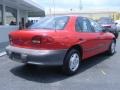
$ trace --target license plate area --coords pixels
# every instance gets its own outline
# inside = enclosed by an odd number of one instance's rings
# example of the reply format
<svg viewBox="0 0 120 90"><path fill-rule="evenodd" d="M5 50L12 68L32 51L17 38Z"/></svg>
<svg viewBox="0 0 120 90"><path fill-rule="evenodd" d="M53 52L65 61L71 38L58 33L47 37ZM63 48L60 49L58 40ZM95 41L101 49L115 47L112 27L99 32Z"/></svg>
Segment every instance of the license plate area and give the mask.
<svg viewBox="0 0 120 90"><path fill-rule="evenodd" d="M17 60L21 59L21 55L22 54L13 52L12 55L13 60L14 59L19 59Z"/></svg>
<svg viewBox="0 0 120 90"><path fill-rule="evenodd" d="M12 58L11 56L12 60L14 60L20 62L27 62L27 55L25 54L17 53L13 52L12 54Z"/></svg>

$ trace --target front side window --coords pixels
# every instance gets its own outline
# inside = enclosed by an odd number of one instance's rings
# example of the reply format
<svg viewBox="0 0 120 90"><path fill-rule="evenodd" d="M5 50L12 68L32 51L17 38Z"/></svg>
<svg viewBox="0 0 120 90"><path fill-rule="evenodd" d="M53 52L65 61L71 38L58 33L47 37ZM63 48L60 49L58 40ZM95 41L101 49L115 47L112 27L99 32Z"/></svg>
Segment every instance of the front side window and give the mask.
<svg viewBox="0 0 120 90"><path fill-rule="evenodd" d="M17 23L17 10L9 7L6 7L6 15L5 13L6 17L6 24L9 25L16 25Z"/></svg>
<svg viewBox="0 0 120 90"><path fill-rule="evenodd" d="M87 23L84 19L83 24L83 32L89 32L89 28Z"/></svg>
<svg viewBox="0 0 120 90"><path fill-rule="evenodd" d="M3 12L2 5L0 5L0 25L4 24L3 23Z"/></svg>
<svg viewBox="0 0 120 90"><path fill-rule="evenodd" d="M76 31L81 32L93 32L92 28L91 27L90 23L88 19L83 17L78 17L76 21Z"/></svg>
<svg viewBox="0 0 120 90"><path fill-rule="evenodd" d="M93 28L95 32L101 32L102 31L102 27L96 22L94 20L90 20L91 24L91 25Z"/></svg>
<svg viewBox="0 0 120 90"><path fill-rule="evenodd" d="M68 21L69 17L67 16L49 16L42 19L42 20L36 23L32 24L29 28L30 29L52 29L50 30L55 29L59 30L64 29L64 28L66 25Z"/></svg>

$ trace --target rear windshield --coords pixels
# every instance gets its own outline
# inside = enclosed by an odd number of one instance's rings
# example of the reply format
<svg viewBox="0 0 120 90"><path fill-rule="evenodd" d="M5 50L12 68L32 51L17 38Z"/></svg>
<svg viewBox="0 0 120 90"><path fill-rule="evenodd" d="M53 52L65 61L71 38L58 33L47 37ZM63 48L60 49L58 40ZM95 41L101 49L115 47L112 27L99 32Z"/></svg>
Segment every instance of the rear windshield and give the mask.
<svg viewBox="0 0 120 90"><path fill-rule="evenodd" d="M56 29L60 30L64 29L65 25L66 25L69 18L68 16L48 16L50 17L46 17L39 21L33 24L29 27L27 28L32 29L49 29L53 30Z"/></svg>

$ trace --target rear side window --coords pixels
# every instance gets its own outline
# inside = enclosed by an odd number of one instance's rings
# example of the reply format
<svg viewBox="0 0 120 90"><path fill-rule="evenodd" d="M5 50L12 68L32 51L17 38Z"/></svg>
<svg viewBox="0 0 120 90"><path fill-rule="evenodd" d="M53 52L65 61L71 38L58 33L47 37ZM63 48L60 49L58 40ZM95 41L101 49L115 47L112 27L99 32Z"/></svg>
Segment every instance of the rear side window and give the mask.
<svg viewBox="0 0 120 90"><path fill-rule="evenodd" d="M51 17L46 17L44 18L40 21L36 23L35 23L28 28L31 29L49 29L53 30L56 29L60 30L64 29L64 28L66 25L68 21L69 17L67 16L49 16Z"/></svg>

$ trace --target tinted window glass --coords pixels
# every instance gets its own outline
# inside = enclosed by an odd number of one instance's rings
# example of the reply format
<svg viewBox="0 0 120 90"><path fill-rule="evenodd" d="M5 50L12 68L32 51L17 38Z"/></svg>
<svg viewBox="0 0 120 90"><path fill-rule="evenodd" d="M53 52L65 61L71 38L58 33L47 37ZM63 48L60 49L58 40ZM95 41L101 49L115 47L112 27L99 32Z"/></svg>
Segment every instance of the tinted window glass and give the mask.
<svg viewBox="0 0 120 90"><path fill-rule="evenodd" d="M84 32L89 32L89 29L88 24L86 20L84 20L83 23L83 29L82 27L83 31Z"/></svg>
<svg viewBox="0 0 120 90"><path fill-rule="evenodd" d="M83 24L82 18L77 18L76 23L76 31L77 31L81 32L82 30L82 22Z"/></svg>
<svg viewBox="0 0 120 90"><path fill-rule="evenodd" d="M102 31L102 27L96 22L94 20L90 20L91 24L91 25L95 31L96 32L101 32Z"/></svg>
<svg viewBox="0 0 120 90"><path fill-rule="evenodd" d="M92 27L91 29L90 23L87 18L78 17L76 21L76 30L82 32L92 32Z"/></svg>
<svg viewBox="0 0 120 90"><path fill-rule="evenodd" d="M57 16L51 17L53 16L49 17L46 17L44 18L40 21L36 23L35 23L28 28L32 29L64 29L65 25L66 25L69 18L68 16Z"/></svg>
<svg viewBox="0 0 120 90"><path fill-rule="evenodd" d="M83 27L83 32L93 32L93 31L90 24L89 20L86 18L84 18L83 21L83 25L82 29Z"/></svg>

